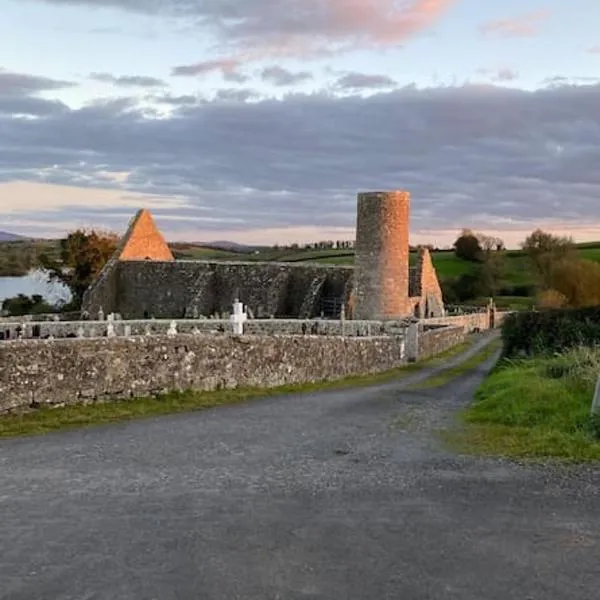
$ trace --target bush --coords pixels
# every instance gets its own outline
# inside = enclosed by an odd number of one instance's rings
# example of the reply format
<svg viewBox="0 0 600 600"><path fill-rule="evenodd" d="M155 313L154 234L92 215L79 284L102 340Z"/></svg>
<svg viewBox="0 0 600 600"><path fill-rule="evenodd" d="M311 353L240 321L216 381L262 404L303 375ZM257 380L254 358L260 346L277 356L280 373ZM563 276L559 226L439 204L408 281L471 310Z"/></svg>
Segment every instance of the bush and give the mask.
<svg viewBox="0 0 600 600"><path fill-rule="evenodd" d="M578 309L562 309L515 313L507 317L502 327L502 332L505 356L512 357L523 355L549 355L563 352L568 349L580 346L594 347L600 345L600 306Z"/></svg>

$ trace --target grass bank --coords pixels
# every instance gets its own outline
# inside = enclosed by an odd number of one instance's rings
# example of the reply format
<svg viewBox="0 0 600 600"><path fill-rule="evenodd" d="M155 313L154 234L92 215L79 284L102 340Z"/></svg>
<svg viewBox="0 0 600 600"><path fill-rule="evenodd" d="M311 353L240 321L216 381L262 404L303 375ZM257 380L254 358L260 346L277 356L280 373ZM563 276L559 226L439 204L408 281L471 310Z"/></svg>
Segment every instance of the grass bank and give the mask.
<svg viewBox="0 0 600 600"><path fill-rule="evenodd" d="M439 388L472 371L484 363L500 350L503 342L499 339L491 342L482 349L455 366L443 370L439 373L428 378L422 382L406 388L410 390L422 390Z"/></svg>
<svg viewBox="0 0 600 600"><path fill-rule="evenodd" d="M511 457L540 458L552 457L575 462L600 460L600 419L590 417L590 409L596 381L600 371L600 351L587 348L578 348L559 356L514 361L506 360L498 365L477 391L474 403L462 413L463 428L446 434L447 440L463 452Z"/></svg>
<svg viewBox="0 0 600 600"><path fill-rule="evenodd" d="M476 339L469 337L466 341L431 359L380 373L354 376L334 381L325 381L272 388L242 388L218 390L210 392L185 391L154 397L137 398L129 400L117 400L103 403L50 408L41 408L21 414L12 414L0 415L0 438L5 438L29 435L39 435L63 429L76 428L156 416L203 410L223 405L229 405L259 398L327 390L336 390L354 387L363 387L402 379L426 367L436 365L469 349Z"/></svg>

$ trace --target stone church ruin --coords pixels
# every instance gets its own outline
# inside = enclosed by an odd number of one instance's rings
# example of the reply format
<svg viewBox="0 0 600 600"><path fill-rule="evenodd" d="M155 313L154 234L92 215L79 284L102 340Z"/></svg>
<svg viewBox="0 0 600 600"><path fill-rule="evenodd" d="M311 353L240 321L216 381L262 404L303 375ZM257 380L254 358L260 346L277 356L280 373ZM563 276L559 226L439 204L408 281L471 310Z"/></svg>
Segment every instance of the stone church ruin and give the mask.
<svg viewBox="0 0 600 600"><path fill-rule="evenodd" d="M347 319L374 320L391 320L414 316L419 318L440 317L445 314L441 289L428 249L420 249L416 266L409 266L409 233L410 193L403 191L362 193L358 195L357 212L356 257L354 266L263 262L240 262L175 260L168 246L148 210L139 210L114 254L84 296L83 309L87 314L118 313L125 319L178 319L229 313L236 298L248 307L255 318L288 318L309 319L317 317L339 318L342 311Z"/></svg>

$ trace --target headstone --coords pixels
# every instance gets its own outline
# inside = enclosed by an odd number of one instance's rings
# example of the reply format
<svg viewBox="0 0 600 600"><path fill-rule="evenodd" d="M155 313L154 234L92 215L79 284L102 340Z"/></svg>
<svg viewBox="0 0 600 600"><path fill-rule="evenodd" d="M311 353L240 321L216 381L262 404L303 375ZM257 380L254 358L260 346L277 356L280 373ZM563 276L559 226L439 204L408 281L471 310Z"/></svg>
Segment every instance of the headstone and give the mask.
<svg viewBox="0 0 600 600"><path fill-rule="evenodd" d="M112 322L116 321L115 320L115 314L113 313L109 313L107 316L107 321Z"/></svg>
<svg viewBox="0 0 600 600"><path fill-rule="evenodd" d="M85 336L85 332L83 326L80 325L77 330L77 338L84 338Z"/></svg>
<svg viewBox="0 0 600 600"><path fill-rule="evenodd" d="M90 338L94 338L97 336L96 329L95 327L91 327L89 331L89 336Z"/></svg>
<svg viewBox="0 0 600 600"><path fill-rule="evenodd" d="M177 335L178 331L177 330L177 325L176 321L172 320L170 323L170 325L166 335L173 336Z"/></svg>
<svg viewBox="0 0 600 600"><path fill-rule="evenodd" d="M125 325L124 328L124 336L126 337L130 337L132 333L132 330L131 325Z"/></svg>
<svg viewBox="0 0 600 600"><path fill-rule="evenodd" d="M55 314L56 315L53 315L52 319L54 322L58 322L60 321L60 317L59 316Z"/></svg>
<svg viewBox="0 0 600 600"><path fill-rule="evenodd" d="M145 334L146 336L150 336L151 334L151 329L150 325L146 325L145 328Z"/></svg>
<svg viewBox="0 0 600 600"><path fill-rule="evenodd" d="M244 330L244 323L247 319L247 314L244 310L243 304L236 299L233 304L233 313L230 317L230 321L233 326L233 330L234 334L238 335L242 335Z"/></svg>
<svg viewBox="0 0 600 600"><path fill-rule="evenodd" d="M103 321L104 319L104 312L101 306L98 311L98 313L97 318L98 316L98 321Z"/></svg>
<svg viewBox="0 0 600 600"><path fill-rule="evenodd" d="M196 327L194 327L192 331L192 334L196 336L201 334L200 330Z"/></svg>
<svg viewBox="0 0 600 600"><path fill-rule="evenodd" d="M197 306L194 306L193 308L192 315L193 319L198 319L199 317L199 312Z"/></svg>
<svg viewBox="0 0 600 600"><path fill-rule="evenodd" d="M596 415L600 415L600 375L597 380L594 396L592 403L591 410L591 414L592 416Z"/></svg>
<svg viewBox="0 0 600 600"><path fill-rule="evenodd" d="M116 335L115 328L114 330L114 325L111 319L110 318L107 327L107 337L115 337Z"/></svg>

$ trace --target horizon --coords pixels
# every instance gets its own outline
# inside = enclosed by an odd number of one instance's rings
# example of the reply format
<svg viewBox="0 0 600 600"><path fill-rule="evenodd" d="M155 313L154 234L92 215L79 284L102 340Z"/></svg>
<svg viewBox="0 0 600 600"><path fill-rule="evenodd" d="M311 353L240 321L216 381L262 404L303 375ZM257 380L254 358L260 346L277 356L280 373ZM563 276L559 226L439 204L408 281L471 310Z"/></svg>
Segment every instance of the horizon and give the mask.
<svg viewBox="0 0 600 600"><path fill-rule="evenodd" d="M463 227L502 238L511 249L538 227L553 234L571 236L579 243L600 240L600 172L600 36L593 24L600 21L600 4L591 0L580 0L577 13L566 0L535 1L526 9L516 0L495 7L473 0L377 0L367 7L355 0L291 0L283 7L264 0L234 0L226 5L198 0L144 2L140 0L6 0L0 31L5 50L0 69L0 123L4 130L0 168L0 221L2 229L26 236L58 238L82 226L123 232L135 209L147 207L170 243L198 239L270 246L354 239L356 192L377 189L406 189L412 194L411 243L450 246Z"/></svg>

